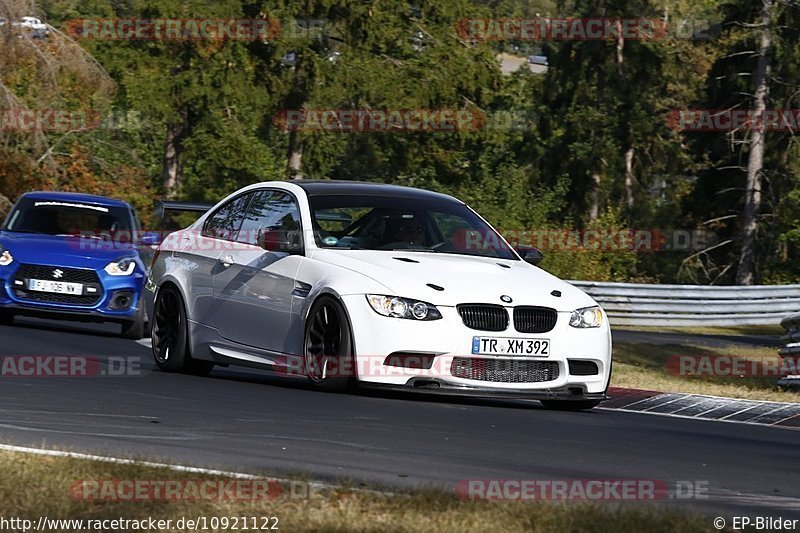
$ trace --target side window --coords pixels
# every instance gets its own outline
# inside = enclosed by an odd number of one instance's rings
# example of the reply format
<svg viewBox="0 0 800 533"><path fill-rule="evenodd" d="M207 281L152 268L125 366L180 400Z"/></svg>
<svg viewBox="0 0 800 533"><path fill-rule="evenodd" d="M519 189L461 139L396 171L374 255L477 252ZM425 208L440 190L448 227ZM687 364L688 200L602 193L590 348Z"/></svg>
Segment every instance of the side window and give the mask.
<svg viewBox="0 0 800 533"><path fill-rule="evenodd" d="M237 240L243 243L254 245L258 245L258 240L264 229L286 231L289 242L300 243L301 229L299 208L293 196L285 192L276 190L263 190L255 193L248 209Z"/></svg>
<svg viewBox="0 0 800 533"><path fill-rule="evenodd" d="M253 194L245 194L237 197L227 203L217 210L206 222L203 229L203 235L209 237L227 240L236 240L236 238L243 220L248 203Z"/></svg>

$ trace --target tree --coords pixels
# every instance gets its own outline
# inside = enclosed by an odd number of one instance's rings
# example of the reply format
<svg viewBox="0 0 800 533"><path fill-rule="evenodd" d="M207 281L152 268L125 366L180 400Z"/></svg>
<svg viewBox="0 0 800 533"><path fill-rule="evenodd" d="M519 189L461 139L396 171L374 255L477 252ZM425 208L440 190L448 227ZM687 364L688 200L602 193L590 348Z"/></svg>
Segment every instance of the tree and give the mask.
<svg viewBox="0 0 800 533"><path fill-rule="evenodd" d="M791 128L780 127L767 133L762 124L765 109L797 109L800 78L797 64L800 59L800 6L793 2L774 0L755 2L732 0L723 5L725 17L718 56L709 72L703 97L696 107L721 110L746 110L752 123L728 131L691 133L686 136L694 152L693 158L702 164L693 196L683 209L719 234L721 241L739 244L719 247L709 254L707 259L716 280L745 284L755 284L777 270L793 269L791 258L781 252L788 221L782 210L791 210L791 191L797 187L798 169L792 154L796 153L795 133Z"/></svg>
<svg viewBox="0 0 800 533"><path fill-rule="evenodd" d="M755 93L753 98L752 115L755 126L751 131L747 170L744 207L742 217L742 234L736 280L736 285L753 285L756 275L756 264L755 243L758 226L758 215L761 203L761 186L764 157L765 132L763 128L764 113L769 89L768 82L770 71L770 57L772 45L772 20L773 0L762 0L760 39L755 77Z"/></svg>

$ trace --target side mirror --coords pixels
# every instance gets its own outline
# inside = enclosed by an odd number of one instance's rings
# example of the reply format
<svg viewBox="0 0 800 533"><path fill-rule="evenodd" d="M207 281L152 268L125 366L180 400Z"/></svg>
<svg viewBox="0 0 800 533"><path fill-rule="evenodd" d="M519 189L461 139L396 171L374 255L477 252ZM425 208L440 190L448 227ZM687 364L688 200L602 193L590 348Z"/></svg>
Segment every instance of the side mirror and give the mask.
<svg viewBox="0 0 800 533"><path fill-rule="evenodd" d="M141 236L140 240L140 244L144 246L156 246L160 245L162 241L161 236L158 232L146 232Z"/></svg>
<svg viewBox="0 0 800 533"><path fill-rule="evenodd" d="M515 248L517 252L525 262L529 263L535 266L538 266L544 258L544 254L538 249L534 247L519 246Z"/></svg>
<svg viewBox="0 0 800 533"><path fill-rule="evenodd" d="M260 247L269 252L283 252L291 254L301 254L303 250L302 238L300 230L285 230L265 228L259 231L257 242Z"/></svg>

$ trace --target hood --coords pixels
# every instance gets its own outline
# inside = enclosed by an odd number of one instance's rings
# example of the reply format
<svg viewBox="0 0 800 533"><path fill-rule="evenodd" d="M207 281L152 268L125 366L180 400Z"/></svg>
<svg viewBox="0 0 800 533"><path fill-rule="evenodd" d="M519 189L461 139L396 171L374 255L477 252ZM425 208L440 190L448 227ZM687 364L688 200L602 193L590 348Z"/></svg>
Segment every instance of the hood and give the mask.
<svg viewBox="0 0 800 533"><path fill-rule="evenodd" d="M53 265L81 268L101 269L111 262L121 258L139 256L135 246L128 243L117 243L73 236L60 236L26 233L0 232L0 244L11 252L15 263L27 263Z"/></svg>
<svg viewBox="0 0 800 533"><path fill-rule="evenodd" d="M312 255L314 259L360 273L382 284L391 290L391 295L422 300L435 305L452 306L464 303L486 303L511 306L532 305L551 307L559 311L571 311L577 308L596 305L593 299L576 287L526 262L441 253L356 250L319 250ZM505 303L499 298L503 295L511 297L512 303ZM427 285L432 284L445 289L440 291ZM553 295L552 291L560 291L560 296Z"/></svg>

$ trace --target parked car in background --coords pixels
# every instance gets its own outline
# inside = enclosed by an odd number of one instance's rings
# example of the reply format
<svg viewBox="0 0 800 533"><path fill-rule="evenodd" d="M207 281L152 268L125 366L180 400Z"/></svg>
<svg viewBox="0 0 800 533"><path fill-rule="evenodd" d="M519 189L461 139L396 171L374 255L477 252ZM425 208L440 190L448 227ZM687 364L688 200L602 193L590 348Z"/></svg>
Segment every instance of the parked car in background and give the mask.
<svg viewBox="0 0 800 533"><path fill-rule="evenodd" d="M35 38L45 38L49 33L49 26L40 19L40 18L32 16L25 16L11 23L12 27L30 31L32 36ZM0 26L1 26L7 23L7 19L0 19Z"/></svg>
<svg viewBox="0 0 800 533"><path fill-rule="evenodd" d="M527 58L528 63L537 65L548 66L548 57L541 55L532 55Z"/></svg>
<svg viewBox="0 0 800 533"><path fill-rule="evenodd" d="M146 318L141 296L148 258L143 256L149 245L157 244L158 238L152 234L143 235L136 213L130 205L122 201L94 195L57 192L32 192L23 195L14 205L0 230L0 323L11 323L16 315L120 323L123 337L138 339L143 336Z"/></svg>

